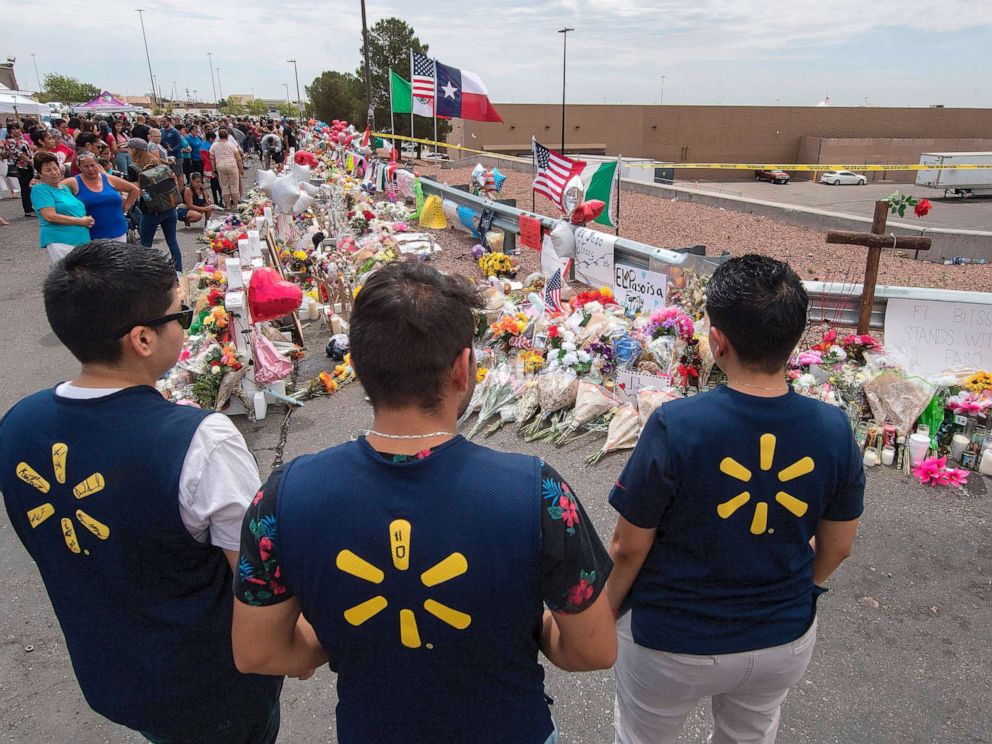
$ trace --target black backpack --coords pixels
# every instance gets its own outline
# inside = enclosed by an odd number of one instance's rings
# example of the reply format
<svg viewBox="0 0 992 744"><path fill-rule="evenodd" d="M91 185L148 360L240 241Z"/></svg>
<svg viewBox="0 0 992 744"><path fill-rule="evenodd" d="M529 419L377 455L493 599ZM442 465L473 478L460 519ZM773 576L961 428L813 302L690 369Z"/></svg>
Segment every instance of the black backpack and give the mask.
<svg viewBox="0 0 992 744"><path fill-rule="evenodd" d="M142 204L146 211L157 214L167 212L176 207L183 201L177 186L173 170L168 165L157 165L141 172L137 179L142 191Z"/></svg>

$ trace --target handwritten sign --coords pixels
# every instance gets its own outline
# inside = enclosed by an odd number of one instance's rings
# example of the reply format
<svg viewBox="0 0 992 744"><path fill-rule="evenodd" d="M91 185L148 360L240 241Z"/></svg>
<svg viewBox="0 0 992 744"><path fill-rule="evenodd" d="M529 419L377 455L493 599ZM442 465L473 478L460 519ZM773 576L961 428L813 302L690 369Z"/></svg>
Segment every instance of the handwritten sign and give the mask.
<svg viewBox="0 0 992 744"><path fill-rule="evenodd" d="M575 278L593 287L612 286L614 282L614 248L616 237L593 230L579 227L574 233L575 245Z"/></svg>
<svg viewBox="0 0 992 744"><path fill-rule="evenodd" d="M621 306L649 312L664 307L667 294L667 275L635 267L616 265L614 271L614 288L616 300Z"/></svg>
<svg viewBox="0 0 992 744"><path fill-rule="evenodd" d="M970 367L985 369L992 367L992 305L987 304L934 301L917 301L905 299L889 299L885 319L885 345L896 350L905 356L911 371L921 374L931 374L953 367Z"/></svg>
<svg viewBox="0 0 992 744"><path fill-rule="evenodd" d="M654 375L627 369L620 369L616 371L617 392L618 396L622 401L631 402L636 406L637 393L643 389L666 390L672 388L670 375Z"/></svg>
<svg viewBox="0 0 992 744"><path fill-rule="evenodd" d="M540 251L542 243L541 236L541 223L539 219L522 213L519 218L519 240L520 244L531 249Z"/></svg>

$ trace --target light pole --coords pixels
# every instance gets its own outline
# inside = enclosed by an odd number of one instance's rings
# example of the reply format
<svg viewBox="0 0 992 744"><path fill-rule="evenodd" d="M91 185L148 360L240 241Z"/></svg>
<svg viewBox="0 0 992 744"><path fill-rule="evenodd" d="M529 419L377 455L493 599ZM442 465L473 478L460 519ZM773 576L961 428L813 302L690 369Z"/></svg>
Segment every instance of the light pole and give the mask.
<svg viewBox="0 0 992 744"><path fill-rule="evenodd" d="M153 73L149 54L145 29L143 22L143 9L137 9L141 26L143 39L146 53L146 58L148 66L150 77L152 84L152 94L153 104L156 108L159 105L158 98L155 88L155 78Z"/></svg>
<svg viewBox="0 0 992 744"><path fill-rule="evenodd" d="M212 61L212 52L207 52L208 59L210 67L212 88L213 92L213 103L217 103L218 100L217 95L217 89L214 78L214 67Z"/></svg>
<svg viewBox="0 0 992 744"><path fill-rule="evenodd" d="M222 100L223 94L219 67L216 68L217 82L217 86L219 95Z"/></svg>
<svg viewBox="0 0 992 744"><path fill-rule="evenodd" d="M667 76L663 75L661 77L661 91L659 105L663 105L664 89L665 77Z"/></svg>
<svg viewBox="0 0 992 744"><path fill-rule="evenodd" d="M562 91L561 128L561 151L564 156L565 150L565 112L566 90L566 71L567 49L567 33L576 30L573 28L566 27L557 31L563 34L563 68Z"/></svg>
<svg viewBox="0 0 992 744"><path fill-rule="evenodd" d="M289 63L292 63L294 67L295 80L296 84L297 102L300 114L301 121L303 117L303 107L300 95L297 61L294 59L286 61Z"/></svg>
<svg viewBox="0 0 992 744"><path fill-rule="evenodd" d="M286 101L288 105L290 103L290 99L289 88L288 83L284 83L281 85L283 85L285 89Z"/></svg>
<svg viewBox="0 0 992 744"><path fill-rule="evenodd" d="M367 128L371 129L374 128L374 122L372 98L371 83L371 72L369 58L369 41L366 18L366 9L365 0L361 0L362 33L364 57L366 98L367 110ZM436 116L435 118L435 131L436 129Z"/></svg>
<svg viewBox="0 0 992 744"><path fill-rule="evenodd" d="M172 94L172 101L175 102L178 98L177 85L175 81L173 81Z"/></svg>
<svg viewBox="0 0 992 744"><path fill-rule="evenodd" d="M31 54L33 60L34 68L36 73L36 77L38 85L38 92L40 93L42 89L42 85L40 77L38 70L36 59L36 53Z"/></svg>

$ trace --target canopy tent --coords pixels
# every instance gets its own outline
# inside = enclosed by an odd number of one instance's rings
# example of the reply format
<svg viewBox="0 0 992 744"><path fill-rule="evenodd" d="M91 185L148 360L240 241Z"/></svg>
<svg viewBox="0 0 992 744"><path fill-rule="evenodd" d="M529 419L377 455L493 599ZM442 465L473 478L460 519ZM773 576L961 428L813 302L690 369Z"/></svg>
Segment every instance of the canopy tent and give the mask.
<svg viewBox="0 0 992 744"><path fill-rule="evenodd" d="M76 113L107 113L140 112L144 110L142 107L135 106L125 103L106 91L104 91L99 95L86 103L75 106L71 109Z"/></svg>
<svg viewBox="0 0 992 744"><path fill-rule="evenodd" d="M11 90L0 83L0 114L13 114L24 115L39 116L50 113L47 105L35 101L26 94L16 91Z"/></svg>

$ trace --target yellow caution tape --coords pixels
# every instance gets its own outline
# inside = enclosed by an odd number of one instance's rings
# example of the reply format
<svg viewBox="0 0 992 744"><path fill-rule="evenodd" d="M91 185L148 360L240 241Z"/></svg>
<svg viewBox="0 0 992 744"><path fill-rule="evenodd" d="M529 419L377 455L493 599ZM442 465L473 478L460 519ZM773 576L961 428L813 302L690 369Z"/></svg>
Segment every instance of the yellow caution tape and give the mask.
<svg viewBox="0 0 992 744"><path fill-rule="evenodd" d="M700 169L723 170L776 170L806 172L814 172L842 170L864 172L899 171L946 170L992 170L992 164L788 164L766 163L684 163L662 162L625 162L624 167L641 168ZM411 142L530 164L532 159L469 148L431 140L377 132L373 132L371 136Z"/></svg>

